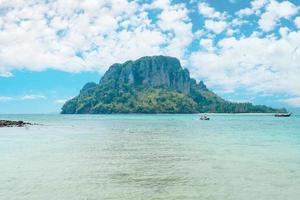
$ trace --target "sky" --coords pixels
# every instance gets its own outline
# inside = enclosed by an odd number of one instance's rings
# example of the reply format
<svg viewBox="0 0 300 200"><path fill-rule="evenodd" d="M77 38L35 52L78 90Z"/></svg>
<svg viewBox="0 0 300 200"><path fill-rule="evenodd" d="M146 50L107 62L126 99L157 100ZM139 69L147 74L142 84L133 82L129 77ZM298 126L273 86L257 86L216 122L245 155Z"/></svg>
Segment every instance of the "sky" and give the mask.
<svg viewBox="0 0 300 200"><path fill-rule="evenodd" d="M209 88L227 100L239 102L251 102L255 104L264 104L275 107L285 107L291 110L300 110L300 0L294 0L132 0L0 0L0 113L58 113L64 102L77 95L84 84L91 81L98 82L110 65L153 55L165 55L177 57L184 68L189 69L192 77L199 81L203 80Z"/></svg>

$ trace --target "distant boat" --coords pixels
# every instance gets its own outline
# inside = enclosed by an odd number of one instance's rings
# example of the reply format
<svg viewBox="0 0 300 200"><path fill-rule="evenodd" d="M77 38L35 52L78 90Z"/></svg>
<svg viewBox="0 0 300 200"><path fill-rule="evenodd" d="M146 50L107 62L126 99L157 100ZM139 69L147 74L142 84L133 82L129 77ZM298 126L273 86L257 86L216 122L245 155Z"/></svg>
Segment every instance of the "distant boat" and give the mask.
<svg viewBox="0 0 300 200"><path fill-rule="evenodd" d="M202 115L200 118L200 120L210 120L210 118L206 115Z"/></svg>
<svg viewBox="0 0 300 200"><path fill-rule="evenodd" d="M290 117L292 113L278 113L274 115L276 116L274 117Z"/></svg>

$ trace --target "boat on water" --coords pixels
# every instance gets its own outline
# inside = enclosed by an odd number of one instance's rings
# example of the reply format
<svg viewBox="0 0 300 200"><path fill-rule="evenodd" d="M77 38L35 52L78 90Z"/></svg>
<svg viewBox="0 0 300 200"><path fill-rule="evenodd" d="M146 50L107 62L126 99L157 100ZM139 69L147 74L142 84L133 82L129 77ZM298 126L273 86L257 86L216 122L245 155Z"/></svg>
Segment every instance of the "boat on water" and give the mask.
<svg viewBox="0 0 300 200"><path fill-rule="evenodd" d="M290 117L292 113L278 113L273 116L277 117Z"/></svg>
<svg viewBox="0 0 300 200"><path fill-rule="evenodd" d="M200 118L200 120L210 120L210 118L206 115L202 115Z"/></svg>

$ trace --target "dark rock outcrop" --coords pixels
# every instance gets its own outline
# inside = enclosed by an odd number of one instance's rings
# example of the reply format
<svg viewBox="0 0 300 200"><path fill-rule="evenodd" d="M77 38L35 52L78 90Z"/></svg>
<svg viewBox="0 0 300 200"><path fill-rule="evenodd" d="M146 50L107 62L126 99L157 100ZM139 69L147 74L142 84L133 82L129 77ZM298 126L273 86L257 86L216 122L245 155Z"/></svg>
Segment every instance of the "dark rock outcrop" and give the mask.
<svg viewBox="0 0 300 200"><path fill-rule="evenodd" d="M21 121L16 121L4 120L0 120L0 127L23 127L27 125L33 125L33 124Z"/></svg>

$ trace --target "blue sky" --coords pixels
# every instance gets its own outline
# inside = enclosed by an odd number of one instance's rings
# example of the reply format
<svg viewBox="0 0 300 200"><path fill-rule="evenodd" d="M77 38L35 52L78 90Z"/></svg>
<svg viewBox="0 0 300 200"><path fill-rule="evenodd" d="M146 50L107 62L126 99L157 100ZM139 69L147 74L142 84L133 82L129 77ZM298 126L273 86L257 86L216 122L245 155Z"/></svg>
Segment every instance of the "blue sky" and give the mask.
<svg viewBox="0 0 300 200"><path fill-rule="evenodd" d="M0 89L1 93L0 102L0 107L1 113L9 114L11 113L15 114L22 113L58 113L61 107L66 100L71 98L78 94L79 91L84 84L91 81L98 82L100 75L96 72L90 72L72 73L55 70L47 70L40 72L25 71L14 71L14 76L10 78L0 78Z"/></svg>
<svg viewBox="0 0 300 200"><path fill-rule="evenodd" d="M265 104L276 107L287 107L291 110L297 110L300 106L300 2L296 0L200 0L183 1L179 0L139 0L135 1L119 0L98 0L46 1L34 0L28 1L2 0L0 4L0 113L58 113L64 101L77 95L82 86L87 82L91 81L98 82L101 77L111 64L137 58L148 55L167 55L179 58L183 66L189 69L193 78L204 81L213 90L226 99L241 102L249 101L256 104Z"/></svg>

